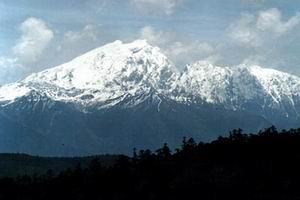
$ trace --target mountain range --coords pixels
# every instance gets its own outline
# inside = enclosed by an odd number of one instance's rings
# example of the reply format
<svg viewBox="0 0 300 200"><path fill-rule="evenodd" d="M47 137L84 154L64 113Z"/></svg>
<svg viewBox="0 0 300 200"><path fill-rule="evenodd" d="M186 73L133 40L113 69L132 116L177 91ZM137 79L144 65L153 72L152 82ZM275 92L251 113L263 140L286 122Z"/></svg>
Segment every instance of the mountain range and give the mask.
<svg viewBox="0 0 300 200"><path fill-rule="evenodd" d="M155 149L167 141L172 147L179 143L184 136L191 137L204 141L209 141L235 128L240 128L246 131L255 132L272 125L285 129L299 126L300 118L300 78L296 76L276 70L255 66L241 65L233 67L223 67L215 66L205 61L201 61L188 65L182 72L166 57L158 47L153 47L144 40L138 40L131 43L125 43L118 41L102 46L76 58L69 62L56 67L32 74L23 80L0 87L0 152L17 152L51 156L63 156L86 155L102 153L122 153L129 154L134 147Z"/></svg>

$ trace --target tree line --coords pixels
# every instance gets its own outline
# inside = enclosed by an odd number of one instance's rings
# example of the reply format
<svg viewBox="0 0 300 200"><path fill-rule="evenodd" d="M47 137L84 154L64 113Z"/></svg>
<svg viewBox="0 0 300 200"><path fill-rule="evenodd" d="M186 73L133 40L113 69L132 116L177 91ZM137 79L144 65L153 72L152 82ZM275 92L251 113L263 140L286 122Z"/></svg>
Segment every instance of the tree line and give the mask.
<svg viewBox="0 0 300 200"><path fill-rule="evenodd" d="M74 200L87 199L122 200L129 200L141 199L145 200L168 199L248 199L300 199L300 129L278 130L273 126L254 134L246 134L240 129L232 130L228 137L220 137L216 140L209 143L197 142L192 138L184 138L179 149L171 150L166 143L159 149L155 151L134 149L132 157L124 156L119 156L117 162L112 166L104 166L99 159L93 159L87 167L82 167L79 163L75 169L68 169L56 174L51 168L42 176L30 176L26 175L13 178L0 178L0 199L28 199L32 200L39 199L70 199Z"/></svg>

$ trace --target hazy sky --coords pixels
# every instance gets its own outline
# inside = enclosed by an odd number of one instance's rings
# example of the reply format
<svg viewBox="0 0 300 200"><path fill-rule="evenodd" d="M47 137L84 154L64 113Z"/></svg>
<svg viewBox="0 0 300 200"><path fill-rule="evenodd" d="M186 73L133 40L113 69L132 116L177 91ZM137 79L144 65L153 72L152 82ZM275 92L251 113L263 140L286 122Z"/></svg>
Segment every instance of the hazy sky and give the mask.
<svg viewBox="0 0 300 200"><path fill-rule="evenodd" d="M207 60L218 65L234 66L242 63L255 64L278 69L300 75L300 12L300 0L294 0L72 0L0 0L0 84L11 82L22 78L27 74L58 65L100 45L117 40L128 42L138 39L147 39L151 44L159 46L175 64L181 70L187 64L197 60Z"/></svg>

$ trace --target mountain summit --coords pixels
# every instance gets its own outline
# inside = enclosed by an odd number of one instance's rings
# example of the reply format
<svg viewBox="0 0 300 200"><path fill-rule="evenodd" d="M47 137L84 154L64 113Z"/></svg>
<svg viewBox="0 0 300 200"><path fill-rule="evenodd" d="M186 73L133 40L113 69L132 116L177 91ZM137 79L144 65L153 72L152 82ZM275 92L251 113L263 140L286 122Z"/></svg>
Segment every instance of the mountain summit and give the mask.
<svg viewBox="0 0 300 200"><path fill-rule="evenodd" d="M150 46L145 40L138 40L132 43L124 44L120 41L116 41L112 43L96 49L76 58L73 60L60 66L31 75L19 83L6 86L1 89L0 94L0 100L12 100L18 97L22 96L31 91L36 91L45 95L55 100L77 102L88 101L101 102L117 98L126 95L136 95L152 89L164 93L173 90L178 73L175 67L171 65L168 59L161 53L159 48ZM12 90L14 95L6 96L8 90Z"/></svg>
<svg viewBox="0 0 300 200"><path fill-rule="evenodd" d="M158 147L164 142L168 141L173 145L177 144L183 136L191 136L203 140L210 140L234 128L242 128L248 131L255 131L273 124L281 128L295 127L299 123L300 101L300 78L295 76L272 69L268 69L257 66L218 67L203 61L188 65L184 71L180 72L157 47L150 46L145 40L138 40L131 43L125 43L117 41L98 48L78 57L67 63L29 76L21 81L0 87L0 134L2 138L0 152L20 152L47 155L83 155L97 153L129 153L133 147L154 148Z"/></svg>

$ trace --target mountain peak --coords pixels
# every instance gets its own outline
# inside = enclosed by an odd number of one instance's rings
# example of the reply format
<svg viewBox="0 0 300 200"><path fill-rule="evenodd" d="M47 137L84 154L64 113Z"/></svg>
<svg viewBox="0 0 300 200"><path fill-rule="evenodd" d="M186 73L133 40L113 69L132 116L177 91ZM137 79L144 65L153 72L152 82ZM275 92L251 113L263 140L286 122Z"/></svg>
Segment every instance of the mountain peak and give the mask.
<svg viewBox="0 0 300 200"><path fill-rule="evenodd" d="M21 82L4 86L0 88L0 101L4 101L13 100L21 96L27 95L30 91L37 91L52 99L60 101L67 101L84 103L99 102L105 102L114 99L121 99L127 96L140 96L148 92L153 91L171 98L187 100L193 98L201 99L209 103L230 105L232 107L238 107L250 101L258 99L262 102L273 101L269 104L274 104L278 105L284 100L293 105L296 97L300 96L300 78L295 76L272 69L263 68L259 66L252 66L242 65L234 67L224 67L216 66L206 61L199 61L186 67L186 69L181 75L159 48L151 46L146 40L137 40L130 43L124 43L121 41L116 41L93 50L82 55L65 64L31 75Z"/></svg>
<svg viewBox="0 0 300 200"><path fill-rule="evenodd" d="M29 149L35 140L42 145L51 141L51 145L46 149L55 152L63 152L79 148L81 152L86 152L93 148L114 149L116 138L124 143L122 148L127 149L132 140L146 144L157 139L163 141L165 136L182 138L182 134L191 133L204 133L203 138L209 139L222 130L227 130L238 127L260 129L271 124L289 126L299 125L300 115L300 78L276 70L244 65L233 67L219 67L203 60L187 66L185 72L179 73L159 48L151 46L144 40L138 40L131 43L125 43L117 41L98 48L78 57L67 63L32 75L22 81L0 87L0 124L5 127L2 132L4 144L10 141L20 149L24 149L24 141ZM16 142L10 139L11 136L21 139ZM62 149L61 141L68 142ZM44 146L36 146L38 150L44 149ZM17 129L10 130L12 126L17 125ZM25 131L19 133L20 125Z"/></svg>
<svg viewBox="0 0 300 200"><path fill-rule="evenodd" d="M146 39L138 39L131 42L127 43L126 43L120 40L116 40L113 42L107 44L104 46L115 45L125 45L123 44L130 46L151 46Z"/></svg>
<svg viewBox="0 0 300 200"><path fill-rule="evenodd" d="M165 55L161 53L159 48L153 47L146 42L146 40L138 40L131 43L124 43L120 41L116 41L93 50L82 55L69 62L62 65L33 75L24 80L25 82L38 80L41 81L56 82L65 79L66 84L60 85L67 87L86 88L87 84L91 85L101 82L105 78L104 75L110 75L109 79L117 78L120 76L130 76L131 72L135 72L142 76L143 71L145 76L148 73L157 73L164 68L170 68L170 70L175 70L175 67L171 66L170 62ZM67 85L71 82L76 85ZM72 80L76 78L76 82Z"/></svg>
<svg viewBox="0 0 300 200"><path fill-rule="evenodd" d="M125 43L118 41L99 47L76 58L69 62L53 68L37 73L31 75L19 83L24 85L31 90L36 90L45 94L56 100L77 101L81 101L83 95L88 95L94 101L100 102L121 97L125 95L129 95L133 96L152 89L164 93L170 91L175 86L174 83L178 76L177 70L160 50L159 48L149 45L146 40L137 40L131 43ZM12 89L17 85L7 87ZM18 94L22 95L24 94L18 91ZM14 98L19 97L16 94Z"/></svg>
<svg viewBox="0 0 300 200"><path fill-rule="evenodd" d="M108 54L112 54L118 51L124 53L121 55L125 55L129 56L138 52L144 49L145 51L146 49L149 51L153 49L155 49L159 51L159 49L160 48L151 46L147 41L148 40L136 40L132 42L128 43L124 43L124 42L120 40L116 40L116 41L107 44L90 51L80 56L75 59L81 59L82 57L95 56L95 54L103 53L104 52Z"/></svg>
<svg viewBox="0 0 300 200"><path fill-rule="evenodd" d="M127 43L127 45L133 48L139 48L150 47L154 48L152 45L150 45L146 39L140 39L136 40L130 43ZM158 47L154 47L156 48Z"/></svg>

